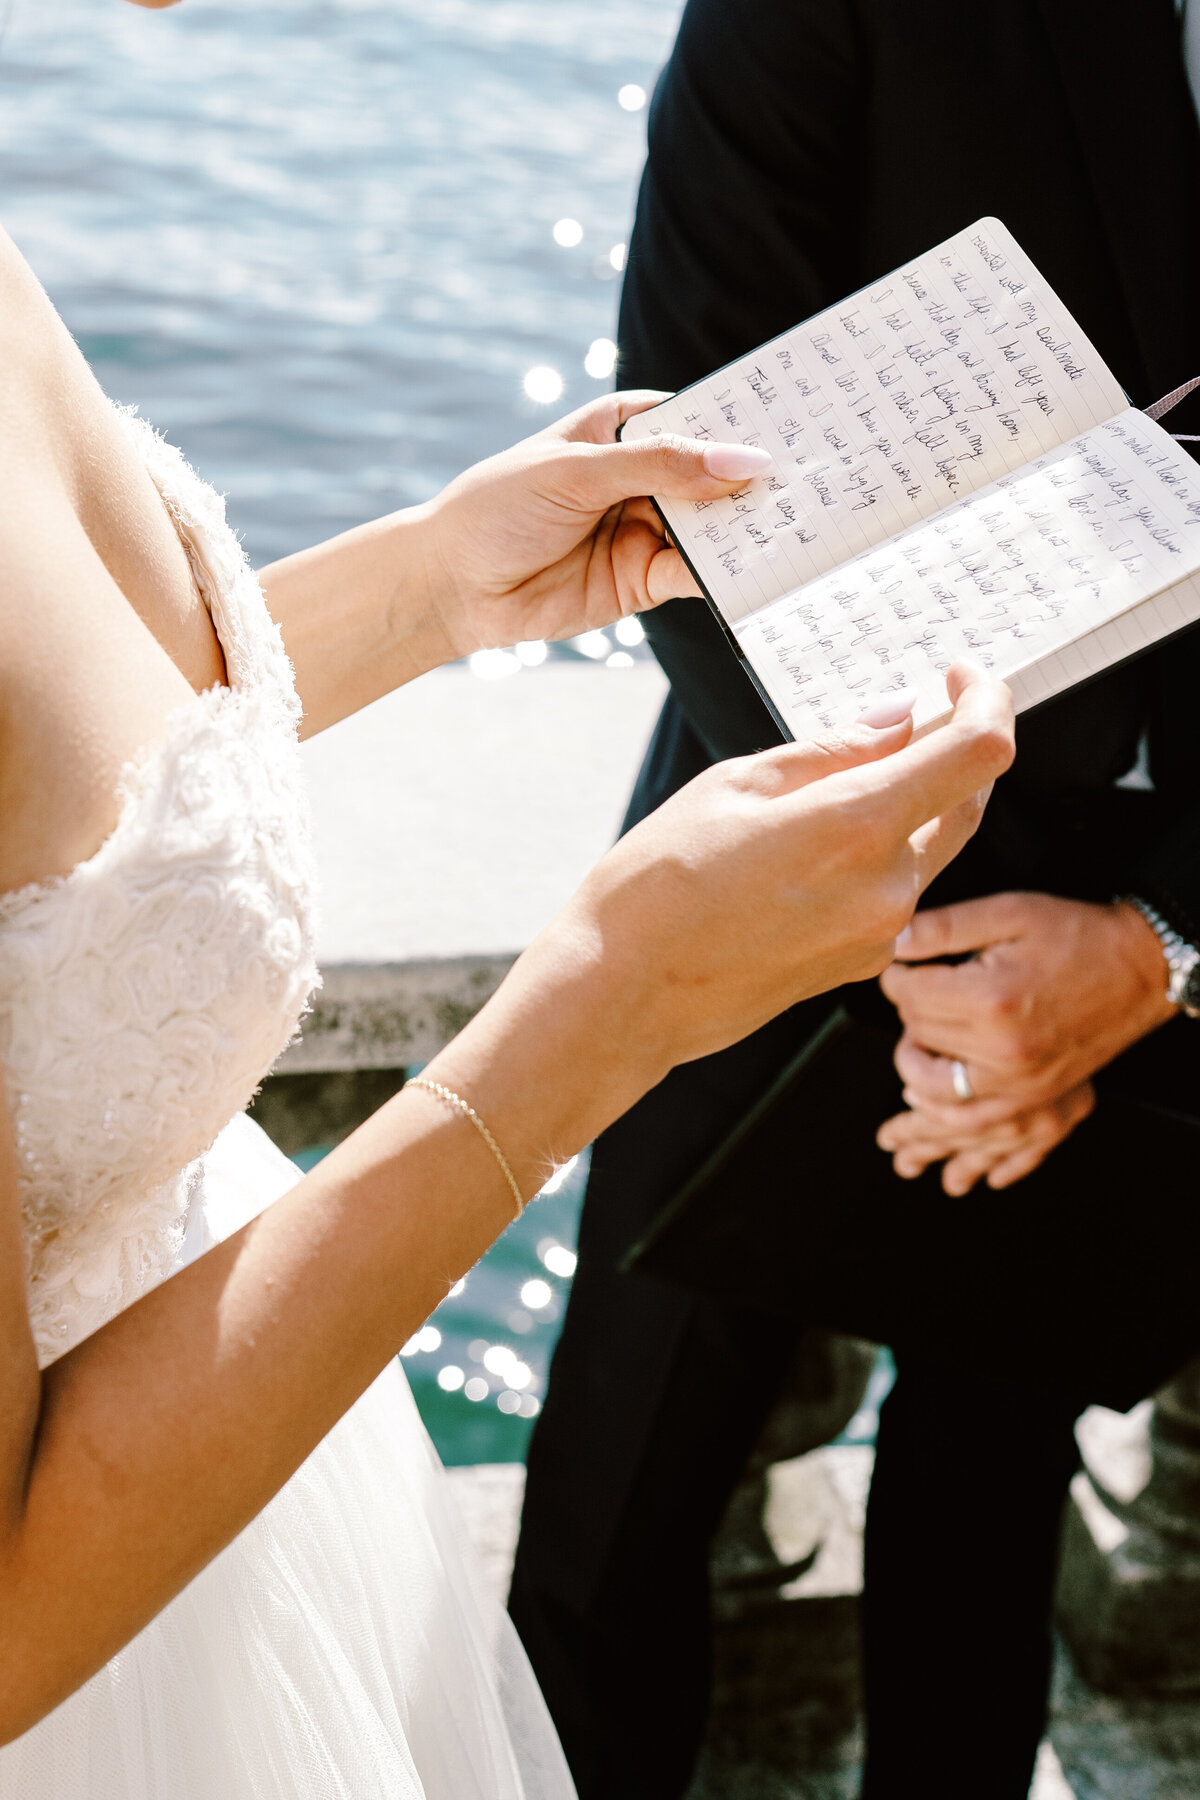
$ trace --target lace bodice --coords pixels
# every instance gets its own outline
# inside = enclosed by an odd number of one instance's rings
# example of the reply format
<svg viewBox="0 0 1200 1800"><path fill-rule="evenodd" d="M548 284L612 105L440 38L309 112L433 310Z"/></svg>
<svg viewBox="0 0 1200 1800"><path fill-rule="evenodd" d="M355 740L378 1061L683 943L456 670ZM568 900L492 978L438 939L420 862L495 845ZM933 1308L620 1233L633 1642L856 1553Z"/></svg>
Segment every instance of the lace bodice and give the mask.
<svg viewBox="0 0 1200 1800"><path fill-rule="evenodd" d="M297 744L299 706L281 637L215 493L139 420L123 415L184 541L225 653L230 686L210 689L172 712L163 740L127 769L117 826L96 854L66 876L0 898L0 1055L16 1139L31 1315L41 1363L53 1361L165 1276L178 1256L202 1154L243 1106L294 1033L315 983L313 876Z"/></svg>

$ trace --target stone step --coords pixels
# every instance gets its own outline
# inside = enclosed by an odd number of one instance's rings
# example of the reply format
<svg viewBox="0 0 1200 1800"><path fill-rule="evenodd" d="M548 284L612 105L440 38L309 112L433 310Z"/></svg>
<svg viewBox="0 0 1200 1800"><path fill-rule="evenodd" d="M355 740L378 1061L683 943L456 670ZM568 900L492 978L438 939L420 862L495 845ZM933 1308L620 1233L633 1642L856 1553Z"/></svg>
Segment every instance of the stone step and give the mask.
<svg viewBox="0 0 1200 1800"><path fill-rule="evenodd" d="M751 1607L740 1606L717 1626L714 1701L708 1739L689 1800L855 1800L861 1751L859 1704L857 1595L861 1584L861 1530L871 1450L856 1446L823 1448L771 1468L763 1522L774 1551L784 1565L817 1550L807 1574ZM1200 1793L1200 1708L1195 1701L1119 1701L1090 1690L1060 1648L1056 1669L1050 1734L1040 1751L1030 1800L1196 1800ZM524 1488L524 1468L510 1464L447 1470L449 1485L494 1596L503 1603L508 1586ZM926 1772L913 1792L931 1796L970 1794L969 1776L956 1769Z"/></svg>

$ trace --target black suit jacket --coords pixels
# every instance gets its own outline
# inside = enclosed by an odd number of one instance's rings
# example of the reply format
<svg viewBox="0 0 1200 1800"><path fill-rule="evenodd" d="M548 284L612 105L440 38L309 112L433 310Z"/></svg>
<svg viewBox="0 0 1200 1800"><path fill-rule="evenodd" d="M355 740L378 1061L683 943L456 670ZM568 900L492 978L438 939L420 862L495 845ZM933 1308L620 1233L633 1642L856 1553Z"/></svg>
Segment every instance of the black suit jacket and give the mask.
<svg viewBox="0 0 1200 1800"><path fill-rule="evenodd" d="M1138 405L1200 372L1200 134L1187 85L1173 0L689 0L676 48L657 88L620 316L620 385L682 387L989 213L1002 219L1068 304ZM1113 1065L1099 1122L1022 1187L1021 1205L1035 1207L1018 1253L996 1259L997 1204L989 1195L966 1204L987 1228L950 1231L933 1179L903 1188L864 1149L883 1113L858 1104L848 1079L839 1131L858 1134L840 1193L806 1198L839 1209L857 1275L841 1280L838 1247L780 1232L798 1208L795 1143L746 1117L830 1010L809 1004L771 1032L769 1052L680 1069L596 1155L594 1182L617 1179L629 1145L662 1169L659 1202L716 1154L716 1202L686 1210L650 1266L747 1299L765 1272L805 1260L809 1313L822 1316L822 1281L832 1294L822 1321L896 1339L906 1327L894 1309L854 1305L854 1291L881 1296L898 1282L985 1301L971 1316L995 1334L1000 1290L1040 1257L1061 1292L1080 1233L1110 1242L1114 1299L1133 1173L1143 1165L1164 1211L1142 1228L1183 1248L1190 1193L1189 1134L1172 1136L1168 1167L1156 1170L1154 1117L1125 1107L1130 1097L1200 1118L1200 1023L1174 1021ZM1200 939L1200 631L1044 706L1019 722L1017 762L998 786L978 836L929 894L928 903L1021 887L1095 900L1133 891L1153 900L1184 930ZM777 730L702 601L677 600L649 617L646 629L673 688L633 800L631 822L710 761L777 742ZM912 1224L887 1236L872 1279L859 1254L889 1205L906 1207ZM1062 1207L1064 1189L1089 1206L1064 1233L1039 1233L1037 1208ZM833 997L882 1027L892 1017L874 988ZM1147 736L1154 793L1116 789ZM664 1141L689 1114L687 1092L697 1097L686 1153ZM1199 431L1200 405L1172 414L1172 429ZM969 1318L961 1308L938 1315L949 1332ZM800 1073L791 1103L802 1108L809 1074ZM728 1072L723 1109L705 1099L721 1087ZM1158 1278L1147 1271L1147 1307Z"/></svg>

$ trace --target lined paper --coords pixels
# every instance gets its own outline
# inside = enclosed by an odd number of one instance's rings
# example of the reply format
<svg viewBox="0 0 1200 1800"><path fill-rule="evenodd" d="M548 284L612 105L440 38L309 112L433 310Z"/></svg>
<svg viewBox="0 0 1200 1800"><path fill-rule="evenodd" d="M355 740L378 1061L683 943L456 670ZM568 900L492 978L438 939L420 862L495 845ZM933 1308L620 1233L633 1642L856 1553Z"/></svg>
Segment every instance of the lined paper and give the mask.
<svg viewBox="0 0 1200 1800"><path fill-rule="evenodd" d="M909 265L625 425L624 438L648 437L663 432L764 446L776 460L774 470L730 499L698 503L660 502L673 534L727 620L733 623L1126 409L1127 401L1096 351L999 220L985 219Z"/></svg>
<svg viewBox="0 0 1200 1800"><path fill-rule="evenodd" d="M1077 682L1096 675L1195 623L1200 617L1200 576L1190 576L1178 585L1150 599L1094 631L1062 651L1008 676L1017 712L1046 700Z"/></svg>
<svg viewBox="0 0 1200 1800"><path fill-rule="evenodd" d="M1020 704L1031 704L1190 623L1198 589L1187 581L1200 570L1200 470L1159 425L1129 409L882 544L756 611L733 627L740 646L795 737L845 725L879 696L902 689L915 691L918 728L946 711L945 672L958 657L967 655L1014 682Z"/></svg>

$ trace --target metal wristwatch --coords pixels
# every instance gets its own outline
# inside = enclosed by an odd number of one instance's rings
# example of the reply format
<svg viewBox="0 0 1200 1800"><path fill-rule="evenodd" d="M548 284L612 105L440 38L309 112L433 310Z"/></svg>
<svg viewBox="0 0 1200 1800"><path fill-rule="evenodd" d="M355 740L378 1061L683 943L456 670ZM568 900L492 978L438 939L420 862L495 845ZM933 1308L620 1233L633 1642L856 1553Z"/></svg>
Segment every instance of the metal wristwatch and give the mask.
<svg viewBox="0 0 1200 1800"><path fill-rule="evenodd" d="M1168 971L1166 994L1169 1001L1188 1017L1200 1019L1200 948L1186 940L1151 905L1135 896L1121 896L1123 903L1132 907L1145 919L1159 938Z"/></svg>

